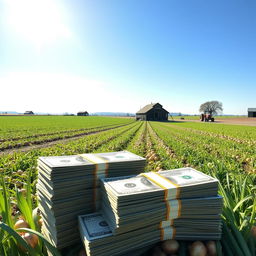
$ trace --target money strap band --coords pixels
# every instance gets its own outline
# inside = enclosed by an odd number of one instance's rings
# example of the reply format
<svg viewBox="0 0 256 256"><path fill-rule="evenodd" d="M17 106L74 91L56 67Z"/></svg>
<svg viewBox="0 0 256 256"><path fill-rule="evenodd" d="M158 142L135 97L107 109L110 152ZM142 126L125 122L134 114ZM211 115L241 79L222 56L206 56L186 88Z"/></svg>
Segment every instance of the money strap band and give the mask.
<svg viewBox="0 0 256 256"><path fill-rule="evenodd" d="M166 228L174 225L174 219L169 219L171 220L161 221L159 226L160 230L162 228Z"/></svg>
<svg viewBox="0 0 256 256"><path fill-rule="evenodd" d="M166 201L167 206L168 205L167 209L170 209L169 212L167 210L167 214L168 214L166 219L168 220L177 218L181 216L181 200L177 199L178 200L172 200Z"/></svg>
<svg viewBox="0 0 256 256"><path fill-rule="evenodd" d="M158 173L154 172L150 172L148 173L143 173L142 175L148 179L165 190L165 200L175 199L179 198L180 190L179 185L176 184Z"/></svg>
<svg viewBox="0 0 256 256"><path fill-rule="evenodd" d="M80 154L81 157L95 165L94 174L94 179L93 186L94 194L93 192L94 198L94 206L95 210L98 210L98 207L97 202L100 197L100 194L97 188L99 185L99 179L104 178L108 176L108 171L109 165L107 161L99 156L97 156L94 154Z"/></svg>
<svg viewBox="0 0 256 256"><path fill-rule="evenodd" d="M160 228L160 237L161 241L172 239L174 239L176 235L176 229L173 227L169 227L171 226L164 228Z"/></svg>
<svg viewBox="0 0 256 256"><path fill-rule="evenodd" d="M174 199L174 198L179 198L180 190L179 186L166 178L155 172L152 172L148 173L143 173L142 175L153 182L159 186L164 189L165 194L165 198L164 198L166 205L166 220L177 218L181 215L181 202L179 199ZM173 199L175 200L169 200Z"/></svg>
<svg viewBox="0 0 256 256"><path fill-rule="evenodd" d="M94 154L80 154L81 157L90 162L94 164L95 164L95 168L96 174L98 178L106 177L108 173L107 174L109 165L107 161L99 156L97 156Z"/></svg>

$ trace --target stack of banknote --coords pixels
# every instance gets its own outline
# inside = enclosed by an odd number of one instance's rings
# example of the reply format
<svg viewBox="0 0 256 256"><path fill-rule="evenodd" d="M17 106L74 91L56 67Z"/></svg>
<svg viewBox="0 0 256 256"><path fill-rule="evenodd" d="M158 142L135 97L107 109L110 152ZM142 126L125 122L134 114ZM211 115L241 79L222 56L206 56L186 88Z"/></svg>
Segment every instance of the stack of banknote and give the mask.
<svg viewBox="0 0 256 256"><path fill-rule="evenodd" d="M127 253L132 245L133 248L144 248L151 244L159 241L168 239L189 240L218 240L221 236L221 225L222 197L218 196L218 180L195 170L191 168L183 168L174 170L146 173L140 175L102 179L102 206L100 214L98 213L98 217L93 216L92 220L96 222L93 226L95 229L94 237L90 236L90 232L84 232L84 230L90 230L89 225L90 219L87 215L80 219L80 225L81 235L84 241L88 256L100 255L101 250L104 251L104 255L121 255ZM102 225L106 228L107 234L96 229L103 229ZM97 226L97 218L101 220ZM104 233L104 237L100 235Z"/></svg>
<svg viewBox="0 0 256 256"><path fill-rule="evenodd" d="M102 153L65 156L60 156L40 157L38 161L38 176L37 191L39 203L39 207L41 211L43 219L43 225L42 230L45 236L58 248L62 248L73 244L79 240L77 216L81 214L92 213L98 209L100 200L100 186L99 179L106 177L115 177L129 174L134 175L138 174L143 171L145 164L145 159L127 151Z"/></svg>
<svg viewBox="0 0 256 256"><path fill-rule="evenodd" d="M92 214L83 215L79 216L79 227L82 241L83 241L86 250L87 256L97 256L101 255L108 256L139 256L147 251L154 243L158 241L156 233L149 236L145 233L151 230L148 228L140 229L133 232L129 232L121 235L113 235L113 234L104 217L100 212L96 212Z"/></svg>
<svg viewBox="0 0 256 256"><path fill-rule="evenodd" d="M218 189L218 180L191 168L182 168L180 169L157 172L147 173L137 176L110 178L103 179L102 188L103 193L102 208L104 215L108 222L113 233L116 234L123 233L148 224L158 224L162 221L174 220L178 219L180 222L174 221L172 226L176 226L180 223L182 225L181 220L188 219L192 219L204 221L209 219L213 220L219 220L215 224L216 235L219 234L219 229L220 217L222 206L222 198L217 195ZM200 228L208 229L208 226L201 225ZM142 218L145 221L141 222Z"/></svg>

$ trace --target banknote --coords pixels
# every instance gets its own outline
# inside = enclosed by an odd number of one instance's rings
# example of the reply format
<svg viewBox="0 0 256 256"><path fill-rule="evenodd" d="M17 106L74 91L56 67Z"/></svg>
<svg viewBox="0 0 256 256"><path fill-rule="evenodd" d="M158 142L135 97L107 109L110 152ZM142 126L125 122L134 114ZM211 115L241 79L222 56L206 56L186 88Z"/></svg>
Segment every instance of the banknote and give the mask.
<svg viewBox="0 0 256 256"><path fill-rule="evenodd" d="M134 195L150 193L157 191L165 190L161 185L161 181L165 185L166 182L168 190L177 190L179 187L181 190L186 187L190 189L194 186L196 186L200 189L213 186L218 189L218 180L214 178L190 168L181 168L176 170L169 170L156 173L155 172L145 173L141 175L136 176L124 177L120 177L101 179L107 191L109 189L114 196L119 197L130 195ZM174 199L175 197L174 195L173 198L168 199Z"/></svg>
<svg viewBox="0 0 256 256"><path fill-rule="evenodd" d="M161 227L154 225L148 225L138 229L138 228L122 234L115 235L112 233L104 216L99 213L92 214L79 216L79 227L82 240L88 256L95 256L99 255L112 256L133 255L130 250L145 248L160 241L169 239L190 240L194 239L205 240L220 238L221 234L221 229L211 229L209 233L207 229L203 229L199 227L192 227L188 228L184 227L179 227L175 228L170 226Z"/></svg>
<svg viewBox="0 0 256 256"><path fill-rule="evenodd" d="M144 171L146 159L127 151L118 151L120 152L97 153L63 156L55 156L39 157L38 162L38 176L37 191L39 202L39 207L42 213L43 222L47 223L44 229L50 239L59 249L67 246L63 241L75 242L79 236L79 232L73 227L77 221L77 215L91 213L99 208L101 196L99 179L106 177L113 177L125 175L136 175Z"/></svg>
<svg viewBox="0 0 256 256"><path fill-rule="evenodd" d="M118 236L127 233L133 232L137 229L143 229L148 225L154 225L153 230L157 230L160 226L165 237L171 237L172 229L177 238L190 239L193 232L197 232L198 237L212 238L219 239L221 232L221 214L223 203L222 197L218 195L218 180L192 168L181 168L179 169L162 171L157 173L155 172L144 173L137 175L121 177L107 178L101 180L102 197L101 206L101 210L113 234Z"/></svg>
<svg viewBox="0 0 256 256"><path fill-rule="evenodd" d="M39 162L42 162L51 168L62 167L83 166L81 165L91 165L92 163L90 162L78 155L71 155L67 156L53 156L43 157L39 157Z"/></svg>
<svg viewBox="0 0 256 256"><path fill-rule="evenodd" d="M109 162L116 163L114 162L136 161L140 160L138 161L144 160L145 162L145 158L139 156L132 153L128 151L121 151L117 152L100 153L90 154L73 155L67 156L55 156L43 157L39 157L39 160L47 165L52 168L61 167L69 167L76 166L89 165L97 163L102 163L102 160L106 160L104 161Z"/></svg>
<svg viewBox="0 0 256 256"><path fill-rule="evenodd" d="M90 241L101 238L114 235L112 233L112 232L109 227L102 214L101 214L97 212L95 213L82 216L79 216L80 227L82 230L82 234L85 235L87 240Z"/></svg>

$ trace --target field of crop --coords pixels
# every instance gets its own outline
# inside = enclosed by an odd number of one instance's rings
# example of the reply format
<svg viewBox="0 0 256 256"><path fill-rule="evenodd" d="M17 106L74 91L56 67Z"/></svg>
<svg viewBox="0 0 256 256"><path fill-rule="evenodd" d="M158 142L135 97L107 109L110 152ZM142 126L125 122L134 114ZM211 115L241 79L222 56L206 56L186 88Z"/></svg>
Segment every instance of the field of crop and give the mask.
<svg viewBox="0 0 256 256"><path fill-rule="evenodd" d="M183 118L185 120L198 120L200 119L200 115L185 115L181 116L173 116L173 119L178 120L182 119ZM241 118L243 119L248 117L246 116L232 116L234 115L226 116L218 115L213 117L217 120L233 119L236 118ZM171 120L172 120L172 118L168 118Z"/></svg>
<svg viewBox="0 0 256 256"><path fill-rule="evenodd" d="M36 192L36 186L37 176L36 163L38 156L59 155L67 155L91 152L100 152L117 151L126 149L147 158L146 171L158 171L162 169L171 169L189 166L216 177L220 180L220 194L224 197L223 220L223 236L221 242L217 242L218 255L237 255L246 256L255 255L256 241L256 184L256 127L188 122L183 123L167 122L136 122L131 119L99 117L0 117L0 172L1 176L0 205L0 249L0 255L25 255L26 249L32 255L44 255L47 248L57 255L55 250L39 233L40 227L36 210L37 203ZM14 224L22 216L29 225L30 229L22 232L33 232L38 236L32 235L34 239L40 236L39 242L33 243L22 240ZM41 148L32 148L25 152L18 152L17 149L37 143L45 146ZM46 144L53 139L59 143L53 145ZM74 139L62 143L68 137ZM14 149L7 153L7 149Z"/></svg>
<svg viewBox="0 0 256 256"><path fill-rule="evenodd" d="M112 118L101 117L100 119L96 117L88 117L85 119L84 117L64 116L20 116L0 117L0 151L7 149L18 148L31 145L36 145L58 140L86 135L86 134L108 129L115 128L118 126L127 124L134 121L130 119Z"/></svg>

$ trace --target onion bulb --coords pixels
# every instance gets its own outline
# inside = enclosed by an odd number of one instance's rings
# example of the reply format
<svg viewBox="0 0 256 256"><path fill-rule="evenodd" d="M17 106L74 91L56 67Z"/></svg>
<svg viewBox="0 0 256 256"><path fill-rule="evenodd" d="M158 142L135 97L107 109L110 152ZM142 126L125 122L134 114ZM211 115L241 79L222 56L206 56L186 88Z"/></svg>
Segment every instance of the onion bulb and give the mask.
<svg viewBox="0 0 256 256"><path fill-rule="evenodd" d="M24 173L23 172L22 170L18 170L16 173L20 175Z"/></svg>
<svg viewBox="0 0 256 256"><path fill-rule="evenodd" d="M23 239L33 248L35 248L38 244L38 242L39 240L37 235L30 233L26 233L22 235Z"/></svg>
<svg viewBox="0 0 256 256"><path fill-rule="evenodd" d="M38 242L39 240L37 235L28 233L25 233L21 234L21 236L27 243L28 244L33 248L35 248L38 244ZM18 246L21 251L25 252L27 251L24 247L19 244Z"/></svg>
<svg viewBox="0 0 256 256"><path fill-rule="evenodd" d="M149 161L153 161L154 160L154 156L150 156L149 159Z"/></svg>
<svg viewBox="0 0 256 256"><path fill-rule="evenodd" d="M24 220L22 219L20 219L15 223L14 228L14 229L25 228L29 228L29 224Z"/></svg>
<svg viewBox="0 0 256 256"><path fill-rule="evenodd" d="M38 224L40 228L42 227L43 223L43 219L41 217L38 221Z"/></svg>
<svg viewBox="0 0 256 256"><path fill-rule="evenodd" d="M207 252L209 256L216 256L217 254L216 248L216 244L215 241L208 241L206 244Z"/></svg>
<svg viewBox="0 0 256 256"><path fill-rule="evenodd" d="M193 243L192 244L190 250L190 256L205 256L207 255L207 251L205 246L204 245L201 241L197 241Z"/></svg>
<svg viewBox="0 0 256 256"><path fill-rule="evenodd" d="M178 251L179 247L179 243L175 240L167 240L163 242L161 246L164 252L168 254L176 253Z"/></svg>

